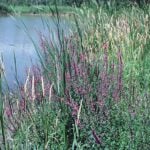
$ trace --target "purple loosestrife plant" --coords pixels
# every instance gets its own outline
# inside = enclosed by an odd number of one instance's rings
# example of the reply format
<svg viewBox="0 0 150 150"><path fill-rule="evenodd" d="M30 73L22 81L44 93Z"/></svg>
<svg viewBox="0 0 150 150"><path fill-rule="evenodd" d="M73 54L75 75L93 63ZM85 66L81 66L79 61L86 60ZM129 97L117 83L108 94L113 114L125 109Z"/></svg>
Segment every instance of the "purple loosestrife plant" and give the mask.
<svg viewBox="0 0 150 150"><path fill-rule="evenodd" d="M123 63L121 50L119 50L117 55L118 61L118 69L117 67L118 70L117 77L116 81L117 79L117 81L116 87L113 93L113 98L118 101L121 97L123 86L122 80L123 72Z"/></svg>
<svg viewBox="0 0 150 150"><path fill-rule="evenodd" d="M27 77L27 81L24 86L20 86L20 94L19 98L17 102L13 104L7 104L7 106L5 108L5 115L9 123L8 126L8 130L13 133L15 133L18 129L23 121L28 118L32 118L33 111L36 109L35 113L36 111L37 113L39 105L47 98L49 97L51 84L47 81L46 84L44 81L46 81L44 77L43 79L42 72L42 70L37 66L33 66ZM33 101L33 98L32 89L34 86L34 91L35 97ZM34 81L33 79L34 76Z"/></svg>
<svg viewBox="0 0 150 150"><path fill-rule="evenodd" d="M97 135L95 130L92 130L92 134L94 138L96 143L98 144L102 144L102 142L99 136Z"/></svg>
<svg viewBox="0 0 150 150"><path fill-rule="evenodd" d="M80 99L84 97L84 105L90 106L88 105L92 104L91 108L94 110L93 106L94 107L98 107L103 108L108 99L112 99L119 100L121 95L122 89L122 78L123 66L121 50L119 50L117 57L118 63L118 67L115 67L114 60L112 64L109 60L109 43L105 42L102 47L103 51L105 52L100 54L103 54L103 61L101 58L100 61L95 65L94 66L95 60L93 60L93 63L90 63L89 58L88 59L89 55L87 52L82 51L81 53L80 48L78 44L76 43L79 43L78 38L73 38L77 36L72 36L67 39L67 37L65 37L65 44L64 42L66 48L65 53L66 56L67 54L67 59L65 59L65 83L66 81L65 97L64 101L66 101L67 106L71 108L72 112L72 115L75 119L75 114L77 114L77 108L79 107ZM49 74L52 79L53 73L51 70L49 70ZM60 80L62 80L62 78L61 69L59 75ZM61 51L58 60L62 61L60 56L63 51ZM50 43L49 48L52 48ZM116 70L118 71L117 76L116 74ZM47 66L50 65L45 62ZM53 51L55 47L52 47ZM99 64L103 63L103 65ZM43 41L40 42L44 43ZM58 57L58 55L55 56ZM92 54L95 55L97 54Z"/></svg>
<svg viewBox="0 0 150 150"><path fill-rule="evenodd" d="M45 57L51 59L54 54L55 58L44 62L48 69L49 68L48 72L49 82L50 82L58 76L59 82L60 87L65 85L64 90L64 95L60 96L57 92L54 92L55 97L56 97L68 108L67 110L70 117L71 115L71 121L73 118L73 123L78 126L79 130L84 130L84 128L92 131L92 135L94 139L97 144L101 145L104 137L100 138L96 133L100 133L97 126L94 127L95 130L92 130L92 124L104 124L106 125L109 120L111 115L110 110L112 107L111 105L118 102L121 98L123 87L122 79L123 71L123 67L122 54L120 49L116 55L118 56L113 60L109 55L110 49L108 41L104 43L98 54L94 53L92 55L84 49L81 50L79 42L79 38L75 38L73 35L72 37L65 37L64 45L65 49L64 49L57 54L57 48L51 45L51 43L47 43L47 50L43 51L52 51L46 54L48 55ZM83 100L82 108L80 114L80 118L78 116L80 105L81 100ZM57 82L54 82L54 85L58 85ZM52 61L52 69L50 61ZM55 86L53 90L55 91ZM57 72L55 71L57 68ZM56 73L59 72L59 74Z"/></svg>
<svg viewBox="0 0 150 150"><path fill-rule="evenodd" d="M6 116L9 118L12 117L13 113L12 108L9 107L11 106L7 106L5 109Z"/></svg>

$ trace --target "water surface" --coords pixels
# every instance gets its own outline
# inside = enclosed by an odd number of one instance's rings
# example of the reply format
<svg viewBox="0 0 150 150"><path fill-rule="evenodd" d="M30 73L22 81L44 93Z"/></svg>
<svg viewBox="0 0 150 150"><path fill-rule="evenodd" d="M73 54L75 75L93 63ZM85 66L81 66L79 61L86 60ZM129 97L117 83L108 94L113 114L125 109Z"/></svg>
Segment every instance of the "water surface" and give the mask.
<svg viewBox="0 0 150 150"><path fill-rule="evenodd" d="M0 52L2 56L3 60L5 77L10 88L12 89L17 85L16 78L17 76L18 82L23 83L25 79L26 73L27 68L31 67L34 65L39 64L39 59L36 52L33 42L37 44L35 45L40 45L40 38L41 34L43 34L53 41L54 43L58 43L57 32L58 29L56 25L56 21L53 17L47 16L37 16L28 15L24 16L15 16L17 17L9 16L0 16ZM69 24L65 19L61 19L60 24L60 29L65 31L63 32L68 34L68 30ZM16 74L15 65L16 64L17 73Z"/></svg>

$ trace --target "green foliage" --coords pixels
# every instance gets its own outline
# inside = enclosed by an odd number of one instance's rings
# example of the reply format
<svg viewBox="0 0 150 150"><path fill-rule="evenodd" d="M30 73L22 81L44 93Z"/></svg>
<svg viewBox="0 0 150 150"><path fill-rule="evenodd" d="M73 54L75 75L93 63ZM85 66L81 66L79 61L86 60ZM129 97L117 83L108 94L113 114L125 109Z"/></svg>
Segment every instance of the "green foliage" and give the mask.
<svg viewBox="0 0 150 150"><path fill-rule="evenodd" d="M12 12L12 14L50 14L52 13L51 10L56 13L55 6L53 5L48 6L42 5L33 5L29 6L23 5L25 6L11 6ZM70 14L75 13L79 10L74 8L73 8L69 6L58 6L58 9L61 14Z"/></svg>
<svg viewBox="0 0 150 150"><path fill-rule="evenodd" d="M0 14L7 14L12 12L12 11L6 4L2 3L0 3Z"/></svg>
<svg viewBox="0 0 150 150"><path fill-rule="evenodd" d="M62 113L60 108L54 104L54 102L49 103L47 102L42 102L44 103L39 106L41 107L37 106L32 113L30 117L29 113L28 115L24 121L22 123L20 129L16 132L14 137L15 139L14 144L17 149L21 149L23 146L26 150L27 148L27 147L29 144L31 149L35 147L41 149L58 149L63 148L64 150L67 144L65 142L65 127L67 115L65 112ZM66 117L65 118L65 119L62 118Z"/></svg>
<svg viewBox="0 0 150 150"><path fill-rule="evenodd" d="M53 4L57 3L57 5L67 5L71 6L76 5L77 7L81 7L84 3L85 4L89 6L90 6L94 3L98 5L99 6L100 6L104 5L108 7L112 7L117 6L118 8L119 4L121 6L127 5L125 6L132 5L137 5L141 7L142 6L146 4L149 4L149 0L125 0L127 1L121 0L24 0L26 1L19 0L15 1L17 0L11 1L13 0L3 0L0 2L6 3L4 4L15 5L29 5L27 6L35 5L55 5Z"/></svg>

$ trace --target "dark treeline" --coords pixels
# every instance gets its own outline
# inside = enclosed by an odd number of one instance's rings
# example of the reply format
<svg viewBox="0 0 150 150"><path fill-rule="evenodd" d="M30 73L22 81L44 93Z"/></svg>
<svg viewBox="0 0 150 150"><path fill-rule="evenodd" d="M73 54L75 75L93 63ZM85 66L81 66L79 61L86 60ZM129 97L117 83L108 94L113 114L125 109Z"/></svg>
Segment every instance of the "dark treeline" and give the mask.
<svg viewBox="0 0 150 150"><path fill-rule="evenodd" d="M123 4L127 5L132 4L136 5L135 4L140 6L150 3L150 0L1 0L1 3L9 4L14 5L42 5L40 4L45 5L51 5L49 4L53 5L57 3L59 5L64 5L75 6L79 7L85 4L88 5L92 5L93 3L95 4L96 2L98 6L105 5L112 5L110 4L117 5L121 5L119 4L125 5Z"/></svg>

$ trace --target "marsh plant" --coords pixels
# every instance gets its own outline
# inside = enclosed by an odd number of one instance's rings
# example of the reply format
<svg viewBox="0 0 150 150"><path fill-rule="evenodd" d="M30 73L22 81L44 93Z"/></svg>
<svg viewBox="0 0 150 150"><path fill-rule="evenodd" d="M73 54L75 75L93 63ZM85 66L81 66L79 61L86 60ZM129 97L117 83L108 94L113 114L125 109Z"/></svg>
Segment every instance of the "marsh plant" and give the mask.
<svg viewBox="0 0 150 150"><path fill-rule="evenodd" d="M148 150L150 146L150 123L149 80L149 50L149 30L148 23L149 13L138 8L132 7L110 15L104 8L98 8L97 11L85 8L79 13L73 17L75 27L72 33L67 37L59 27L60 20L59 12L55 14L56 19L58 44L54 43L43 34L40 35L40 47L36 48L41 61L41 66L34 66L28 70L27 78L25 84L19 87L19 94L15 94L3 96L4 102L2 106L3 110L1 114L1 122L3 142L5 149L73 149L73 150L92 149L143 149Z"/></svg>

